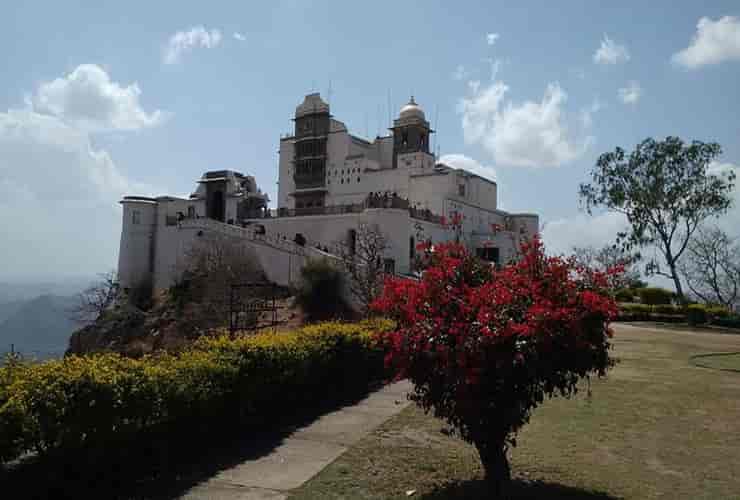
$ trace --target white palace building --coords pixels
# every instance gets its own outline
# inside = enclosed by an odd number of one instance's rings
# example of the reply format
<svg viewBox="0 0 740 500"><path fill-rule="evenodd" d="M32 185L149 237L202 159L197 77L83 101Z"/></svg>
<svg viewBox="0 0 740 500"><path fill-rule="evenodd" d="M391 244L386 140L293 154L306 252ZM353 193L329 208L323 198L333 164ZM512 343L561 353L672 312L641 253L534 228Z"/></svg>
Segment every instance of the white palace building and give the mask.
<svg viewBox="0 0 740 500"><path fill-rule="evenodd" d="M411 99L400 111L387 135L371 142L351 134L344 123L334 118L327 103L316 93L307 95L295 111L293 135L280 139L277 209L268 208L269 197L260 190L252 176L228 170L205 172L190 198L127 196L123 198L123 221L118 270L122 286L128 289L148 279L157 291L169 287L182 270L183 259L189 248L208 231L237 238L253 252L270 280L281 285L294 284L306 259L317 257L337 258L339 245L354 249L358 226L364 223L380 229L389 244L384 261L386 272L410 274L416 244L423 239L434 243L457 238L483 258L498 263L511 259L521 239L539 232L538 215L505 213L497 208L497 184L471 172L439 163L430 149L430 136L433 132L422 108ZM456 232L443 222L455 218L463 222Z"/></svg>

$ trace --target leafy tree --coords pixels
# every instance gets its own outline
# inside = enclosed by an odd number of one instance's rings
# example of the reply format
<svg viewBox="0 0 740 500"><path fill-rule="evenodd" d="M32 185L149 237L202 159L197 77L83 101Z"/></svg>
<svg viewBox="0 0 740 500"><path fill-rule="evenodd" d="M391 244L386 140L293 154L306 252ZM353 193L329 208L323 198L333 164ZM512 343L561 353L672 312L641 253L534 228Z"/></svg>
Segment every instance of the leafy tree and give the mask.
<svg viewBox="0 0 740 500"><path fill-rule="evenodd" d="M295 301L302 309L308 321L316 321L339 318L347 314L348 308L343 297L344 281L343 273L327 259L311 259L301 268L301 278L295 296Z"/></svg>
<svg viewBox="0 0 740 500"><path fill-rule="evenodd" d="M548 396L561 395L567 398L576 392L579 380L592 374L603 375L613 363L609 355L611 333L607 324L616 314L616 305L611 297L608 274L578 267L573 258L547 257L539 240L523 245L521 259L497 270L470 255L461 244L449 243L437 245L428 253L429 261L420 281L389 277L380 298L372 306L396 321L396 330L380 336L388 350L387 361L400 378L407 377L415 384L412 399L426 410L447 421L462 437L476 446L492 493L500 495L510 477L507 449L516 444L515 434L529 419L532 411Z"/></svg>
<svg viewBox="0 0 740 500"><path fill-rule="evenodd" d="M625 215L629 224L629 230L619 234L619 239L626 249L654 246L659 250L668 271L662 270L658 261L649 262L645 272L672 278L679 299L685 301L678 265L691 237L701 222L710 217L723 214L731 204L730 194L734 186L734 172L721 176L709 174L708 166L721 152L720 144L695 141L688 145L676 137L667 137L663 142L649 138L638 144L633 152L629 154L619 147L601 155L591 173L592 183L580 184L580 199L590 214L594 208L603 207Z"/></svg>
<svg viewBox="0 0 740 500"><path fill-rule="evenodd" d="M679 269L690 291L700 300L706 303L717 303L729 308L733 308L740 298L740 246L722 230L716 227L698 229L687 245L686 257L680 264Z"/></svg>
<svg viewBox="0 0 740 500"><path fill-rule="evenodd" d="M672 291L657 287L645 287L637 290L637 294L640 298L641 303L649 305L664 305L671 304L674 294Z"/></svg>

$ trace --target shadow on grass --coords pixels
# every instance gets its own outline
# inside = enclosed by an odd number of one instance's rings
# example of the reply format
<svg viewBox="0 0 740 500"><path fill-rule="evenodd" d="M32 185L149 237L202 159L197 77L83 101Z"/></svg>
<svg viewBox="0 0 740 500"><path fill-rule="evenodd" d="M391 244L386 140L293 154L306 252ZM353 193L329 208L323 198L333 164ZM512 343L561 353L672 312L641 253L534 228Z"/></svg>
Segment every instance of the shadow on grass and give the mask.
<svg viewBox="0 0 740 500"><path fill-rule="evenodd" d="M507 493L504 498L512 500L617 500L620 498L615 497L603 492L570 487L556 483L540 481L533 481L516 478L509 484ZM495 499L488 492L486 483L482 480L472 480L449 483L420 498L427 500L449 500L453 499L478 500Z"/></svg>
<svg viewBox="0 0 740 500"><path fill-rule="evenodd" d="M381 385L377 384L372 388L341 397L330 403L317 404L290 415L273 415L245 422L224 420L201 423L192 422L176 427L171 426L141 433L136 439L107 444L105 448L89 449L73 453L67 450L62 454L44 457L31 456L3 470L0 465L0 498L25 499L69 498L80 499L172 499L180 497L191 488L215 475L240 463L267 455L298 428L308 424L322 415L355 403Z"/></svg>

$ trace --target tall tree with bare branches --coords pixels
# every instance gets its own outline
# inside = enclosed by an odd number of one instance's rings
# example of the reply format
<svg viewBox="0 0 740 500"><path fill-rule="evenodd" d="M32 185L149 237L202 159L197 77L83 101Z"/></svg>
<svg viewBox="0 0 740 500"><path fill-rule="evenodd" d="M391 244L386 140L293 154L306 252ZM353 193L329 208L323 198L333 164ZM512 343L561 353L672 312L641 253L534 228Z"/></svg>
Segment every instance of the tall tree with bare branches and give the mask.
<svg viewBox="0 0 740 500"><path fill-rule="evenodd" d="M205 232L186 253L180 271L180 278L172 290L183 303L197 304L198 308L191 308L192 321L197 324L197 329L205 329L223 324L229 313L229 300L232 284L262 281L266 279L253 251L237 239L229 236L211 232Z"/></svg>
<svg viewBox="0 0 740 500"><path fill-rule="evenodd" d="M116 271L110 271L99 275L99 279L91 284L83 291L78 294L75 305L67 311L71 320L76 322L81 325L87 325L94 322L107 310L116 302L121 295L121 291Z"/></svg>
<svg viewBox="0 0 740 500"><path fill-rule="evenodd" d="M577 264L603 272L607 271L618 266L624 267L624 272L614 276L612 279L612 285L616 288L645 286L640 279L640 273L636 265L639 260L639 255L627 254L619 245L606 245L598 249L593 246L574 246L572 250L574 256Z"/></svg>
<svg viewBox="0 0 740 500"><path fill-rule="evenodd" d="M729 308L735 307L740 299L740 245L724 231L717 227L700 227L688 243L685 257L678 267L691 293L703 302L721 304Z"/></svg>
<svg viewBox="0 0 740 500"><path fill-rule="evenodd" d="M390 244L378 225L362 222L357 225L353 240L339 245L342 255L340 256L349 279L348 284L351 293L362 309L362 314L367 314L370 305L382 290L384 275L384 255Z"/></svg>

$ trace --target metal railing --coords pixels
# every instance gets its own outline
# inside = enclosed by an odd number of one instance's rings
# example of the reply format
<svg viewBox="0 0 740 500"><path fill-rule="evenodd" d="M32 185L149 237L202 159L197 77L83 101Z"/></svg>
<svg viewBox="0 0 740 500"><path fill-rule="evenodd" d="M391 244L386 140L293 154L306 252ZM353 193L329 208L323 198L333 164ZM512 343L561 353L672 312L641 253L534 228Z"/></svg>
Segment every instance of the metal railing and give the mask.
<svg viewBox="0 0 740 500"><path fill-rule="evenodd" d="M361 213L365 208L363 204L359 203L360 204L352 204L336 205L313 207L308 207L291 209L285 208L279 208L277 212L277 217L289 217L313 215L332 215L352 213Z"/></svg>
<svg viewBox="0 0 740 500"><path fill-rule="evenodd" d="M417 219L438 224L442 224L444 221L444 217L440 215L435 214L428 209L421 209L413 207L409 207L409 212L411 217Z"/></svg>

